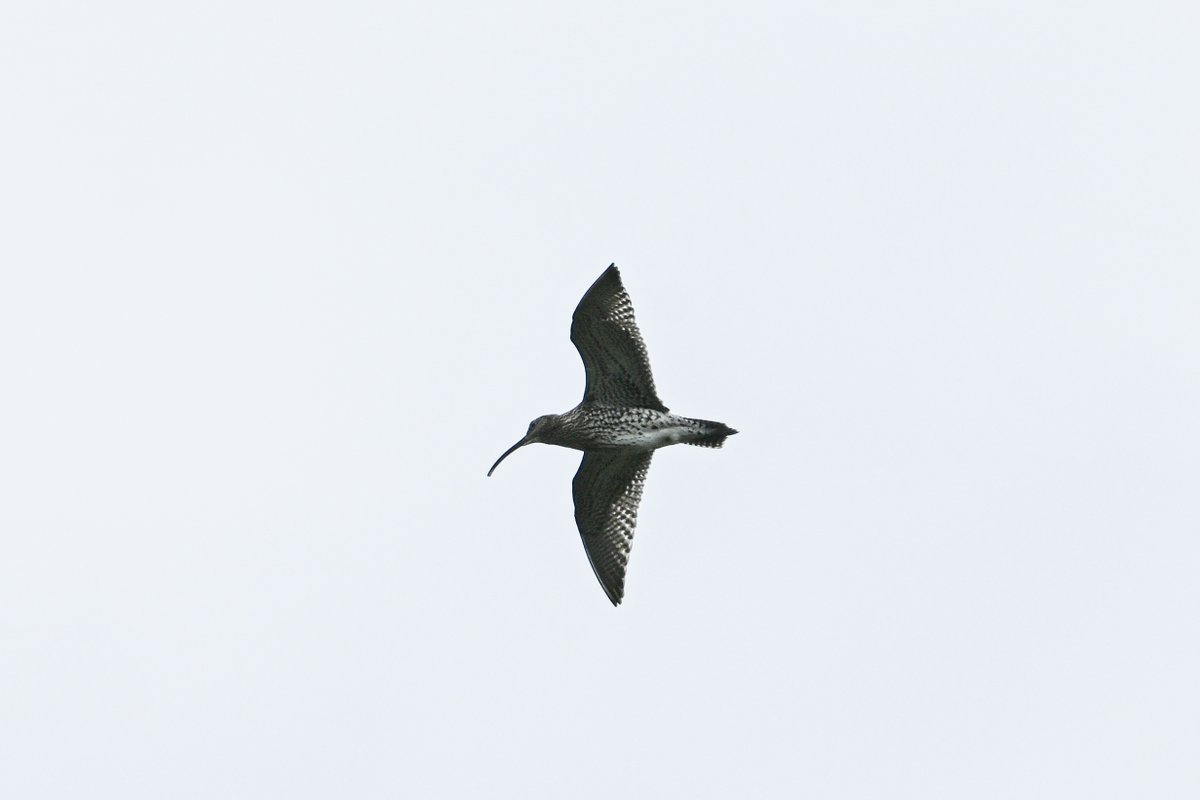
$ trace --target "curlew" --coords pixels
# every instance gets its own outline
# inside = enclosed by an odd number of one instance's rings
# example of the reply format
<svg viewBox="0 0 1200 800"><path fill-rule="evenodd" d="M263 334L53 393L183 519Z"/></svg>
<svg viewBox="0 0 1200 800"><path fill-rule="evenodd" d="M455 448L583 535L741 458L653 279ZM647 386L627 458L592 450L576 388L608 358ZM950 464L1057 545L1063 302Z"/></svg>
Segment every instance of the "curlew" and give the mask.
<svg viewBox="0 0 1200 800"><path fill-rule="evenodd" d="M671 414L656 393L646 349L635 321L631 302L614 263L588 289L572 316L571 339L583 360L586 380L584 397L577 407L565 413L540 416L530 423L527 434L500 456L487 474L489 478L500 462L520 447L533 443L545 443L583 451L583 459L572 481L576 524L595 575L614 607L622 602L627 566L644 482L654 449L679 443L718 448L735 430L722 423Z"/></svg>

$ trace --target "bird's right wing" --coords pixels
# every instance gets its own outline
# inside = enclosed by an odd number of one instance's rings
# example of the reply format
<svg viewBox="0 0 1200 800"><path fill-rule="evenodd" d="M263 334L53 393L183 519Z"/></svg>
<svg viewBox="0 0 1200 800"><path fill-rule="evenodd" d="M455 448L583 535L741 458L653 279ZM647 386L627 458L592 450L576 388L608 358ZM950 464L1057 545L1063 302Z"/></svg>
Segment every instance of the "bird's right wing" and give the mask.
<svg viewBox="0 0 1200 800"><path fill-rule="evenodd" d="M656 392L645 345L635 321L632 304L613 263L587 291L574 312L570 337L579 352L585 366L586 384L583 401L615 406L641 407L667 411Z"/></svg>
<svg viewBox="0 0 1200 800"><path fill-rule="evenodd" d="M625 577L640 498L653 451L629 452L615 451L586 451L573 481L573 491L576 522L588 557L596 576L613 605L619 605L623 597Z"/></svg>

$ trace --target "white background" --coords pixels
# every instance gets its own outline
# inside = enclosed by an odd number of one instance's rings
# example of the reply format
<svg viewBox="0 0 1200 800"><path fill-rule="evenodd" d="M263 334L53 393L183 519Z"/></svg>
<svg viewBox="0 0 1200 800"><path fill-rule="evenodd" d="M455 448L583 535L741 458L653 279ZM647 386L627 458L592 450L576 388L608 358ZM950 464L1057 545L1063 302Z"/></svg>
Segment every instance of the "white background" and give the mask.
<svg viewBox="0 0 1200 800"><path fill-rule="evenodd" d="M0 13L0 794L5 798L730 798L1187 798L1200 796L1200 54L1195 3L405 3L7 3ZM573 525L569 485L579 454L549 446L521 449L488 480L483 473L535 416L572 407L584 381L567 329L578 298L611 260L623 269L666 404L740 429L721 452L682 447L660 451L649 474L624 606L612 609L592 576Z"/></svg>

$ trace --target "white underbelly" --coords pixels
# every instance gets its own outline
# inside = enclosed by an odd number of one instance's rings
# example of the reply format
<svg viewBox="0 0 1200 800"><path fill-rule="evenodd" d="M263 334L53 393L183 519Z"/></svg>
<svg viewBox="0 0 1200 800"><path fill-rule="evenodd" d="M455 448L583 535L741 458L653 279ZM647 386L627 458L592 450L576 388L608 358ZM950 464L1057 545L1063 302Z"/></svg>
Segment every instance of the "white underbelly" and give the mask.
<svg viewBox="0 0 1200 800"><path fill-rule="evenodd" d="M645 450L652 450L684 441L686 437L690 432L682 426L672 426L659 429L618 435L615 439L618 446L623 447L630 447Z"/></svg>

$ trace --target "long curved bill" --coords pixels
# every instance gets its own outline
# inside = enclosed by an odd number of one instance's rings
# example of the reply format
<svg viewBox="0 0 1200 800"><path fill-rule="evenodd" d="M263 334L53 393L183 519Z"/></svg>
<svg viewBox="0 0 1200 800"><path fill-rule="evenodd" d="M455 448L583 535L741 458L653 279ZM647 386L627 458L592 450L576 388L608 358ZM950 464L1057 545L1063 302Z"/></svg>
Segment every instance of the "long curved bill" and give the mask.
<svg viewBox="0 0 1200 800"><path fill-rule="evenodd" d="M490 477L493 472L500 463L507 457L516 450L525 445L531 443L530 437L527 435L502 454L488 471L487 476Z"/></svg>

